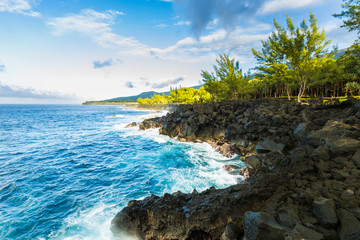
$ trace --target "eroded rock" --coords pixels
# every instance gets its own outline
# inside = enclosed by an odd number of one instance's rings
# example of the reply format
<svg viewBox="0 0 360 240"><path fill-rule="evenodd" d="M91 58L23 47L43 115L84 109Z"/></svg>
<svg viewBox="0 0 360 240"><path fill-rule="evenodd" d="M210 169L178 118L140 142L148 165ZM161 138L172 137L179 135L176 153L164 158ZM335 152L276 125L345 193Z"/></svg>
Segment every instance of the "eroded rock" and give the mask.
<svg viewBox="0 0 360 240"><path fill-rule="evenodd" d="M360 160L359 141L360 133L359 120L355 115L360 109L360 102L330 103L325 106L319 105L308 107L285 101L257 100L256 101L183 105L177 107L165 117L144 121L141 128L158 127L161 134L176 137L182 141L207 142L224 155L238 153L247 166L242 170L230 165L223 167L243 183L224 189L211 188L203 192L165 194L163 197L152 196L140 201L132 201L113 220L112 229L115 234L128 233L141 239L151 240L156 239L179 239L183 240L202 239L242 239L244 233L248 239L324 239L328 240L345 239L359 239L360 219ZM236 174L241 174L246 177L242 178Z"/></svg>
<svg viewBox="0 0 360 240"><path fill-rule="evenodd" d="M249 212L251 211L245 213L243 222L244 228L245 236L247 240L261 240L265 239L272 240L278 240L285 239L285 236L286 230L276 222L273 216L264 212Z"/></svg>
<svg viewBox="0 0 360 240"><path fill-rule="evenodd" d="M360 238L360 222L349 212L344 209L339 209L337 212L341 223L340 234L340 239L343 240L359 240Z"/></svg>
<svg viewBox="0 0 360 240"><path fill-rule="evenodd" d="M333 200L322 198L319 199L314 201L313 201L312 205L313 209L313 213L320 221L323 227L333 227L337 225L338 221L338 219L335 210L335 204Z"/></svg>

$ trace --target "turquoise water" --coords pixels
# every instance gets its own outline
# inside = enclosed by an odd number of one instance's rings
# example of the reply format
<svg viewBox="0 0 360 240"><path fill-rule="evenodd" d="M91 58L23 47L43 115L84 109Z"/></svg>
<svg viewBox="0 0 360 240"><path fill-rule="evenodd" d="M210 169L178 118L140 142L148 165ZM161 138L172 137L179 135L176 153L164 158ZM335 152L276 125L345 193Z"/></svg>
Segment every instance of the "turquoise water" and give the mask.
<svg viewBox="0 0 360 240"><path fill-rule="evenodd" d="M114 239L109 229L111 220L130 200L143 198L151 194L159 195L173 191L191 192L194 188L201 191L211 186L219 188L229 186L237 181L222 169L223 164L233 163L216 152L207 144L182 143L164 136L160 136L157 129L139 131L135 128L125 129L126 124L149 116L166 114L164 112L158 113L134 110L117 106L43 105L0 105L0 239Z"/></svg>

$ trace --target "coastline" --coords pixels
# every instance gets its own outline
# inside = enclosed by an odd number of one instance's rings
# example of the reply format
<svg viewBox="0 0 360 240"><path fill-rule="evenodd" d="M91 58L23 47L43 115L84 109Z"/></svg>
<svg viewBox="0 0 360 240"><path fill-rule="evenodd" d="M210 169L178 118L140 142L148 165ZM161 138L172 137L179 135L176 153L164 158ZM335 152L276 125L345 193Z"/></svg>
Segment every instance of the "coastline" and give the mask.
<svg viewBox="0 0 360 240"><path fill-rule="evenodd" d="M169 110L173 109L174 105L164 104L165 105L160 104L156 105L147 105L136 103L132 103L130 104L122 104L123 107L128 108L134 109L136 110L140 110L157 111Z"/></svg>
<svg viewBox="0 0 360 240"><path fill-rule="evenodd" d="M147 104L149 105L144 104L140 104L136 102L116 102L98 101L94 101L92 102L86 102L81 104L84 105L96 105L100 106L105 105L105 106L112 105L118 105L127 108L129 108L137 110L159 111L165 110L169 110L173 109L175 105L169 104L155 104L157 105L151 104Z"/></svg>
<svg viewBox="0 0 360 240"><path fill-rule="evenodd" d="M360 102L355 100L332 104L307 106L285 101L258 101L189 105L180 105L166 116L143 121L140 125L140 129L160 127L160 134L176 137L181 141L210 142L216 150L225 155L240 154L245 162L246 168L238 171L247 178L245 183L218 190L212 188L201 193L184 194L180 192L159 197L154 195L141 201L132 201L112 220L112 230L115 235L121 230L140 239L240 239L243 235L249 239L263 239L258 236L278 236L273 239L285 239L285 236L305 236L309 234L322 239L357 239L344 236L360 236L360 230L348 230L360 225L360 213L358 204L360 197L359 185L356 181L360 182L360 146ZM333 166L335 169L328 169L327 165ZM338 231L332 230L336 226Z"/></svg>

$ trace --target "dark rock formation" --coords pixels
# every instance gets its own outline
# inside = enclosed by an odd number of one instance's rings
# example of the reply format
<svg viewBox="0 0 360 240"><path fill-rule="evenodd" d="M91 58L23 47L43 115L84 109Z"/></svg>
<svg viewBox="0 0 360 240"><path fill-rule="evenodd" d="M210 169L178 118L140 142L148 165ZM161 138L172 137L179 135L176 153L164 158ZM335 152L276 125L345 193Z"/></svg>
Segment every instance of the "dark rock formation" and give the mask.
<svg viewBox="0 0 360 240"><path fill-rule="evenodd" d="M241 174L247 177L243 183L223 189L211 188L201 193L186 194L179 192L158 197L154 195L139 201L132 201L112 220L112 230L116 236L119 231L123 231L140 239L241 239L245 237L249 239L360 239L360 113L360 101L354 100L332 104L300 105L289 101L260 100L256 101L181 105L165 117L149 119L140 124L140 129L159 127L159 132L177 138L181 141L207 142L224 155L229 156L235 153L241 155L246 167L240 170L230 164L223 167L231 174Z"/></svg>
<svg viewBox="0 0 360 240"><path fill-rule="evenodd" d="M161 127L166 118L162 117L156 117L154 118L146 119L138 125L140 130L144 130L152 128L157 128Z"/></svg>
<svg viewBox="0 0 360 240"><path fill-rule="evenodd" d="M285 239L285 236L286 230L281 226L277 223L273 216L265 212L253 212L249 211L245 213L243 223L245 235L248 240L262 240L260 239L278 240Z"/></svg>
<svg viewBox="0 0 360 240"><path fill-rule="evenodd" d="M125 128L129 128L138 126L139 125L135 122L133 122L131 123L126 125Z"/></svg>

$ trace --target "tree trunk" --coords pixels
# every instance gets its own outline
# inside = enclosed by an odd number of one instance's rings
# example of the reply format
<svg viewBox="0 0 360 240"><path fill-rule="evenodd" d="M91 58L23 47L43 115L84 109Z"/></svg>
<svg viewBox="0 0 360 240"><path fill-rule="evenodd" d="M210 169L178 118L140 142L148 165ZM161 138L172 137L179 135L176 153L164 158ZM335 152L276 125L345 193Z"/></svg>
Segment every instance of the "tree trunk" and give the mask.
<svg viewBox="0 0 360 240"><path fill-rule="evenodd" d="M288 98L288 100L291 100L291 97L290 92L288 87L286 87L287 94Z"/></svg>

